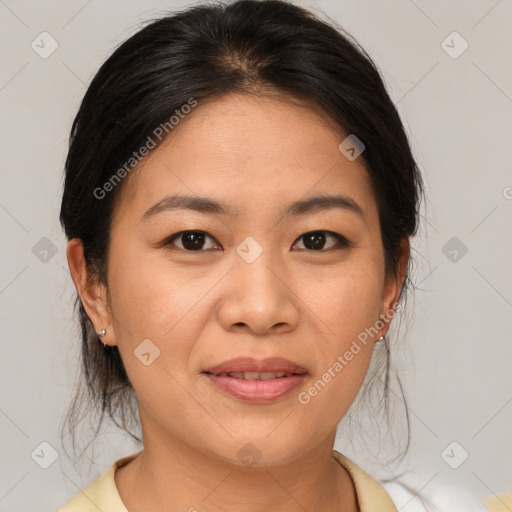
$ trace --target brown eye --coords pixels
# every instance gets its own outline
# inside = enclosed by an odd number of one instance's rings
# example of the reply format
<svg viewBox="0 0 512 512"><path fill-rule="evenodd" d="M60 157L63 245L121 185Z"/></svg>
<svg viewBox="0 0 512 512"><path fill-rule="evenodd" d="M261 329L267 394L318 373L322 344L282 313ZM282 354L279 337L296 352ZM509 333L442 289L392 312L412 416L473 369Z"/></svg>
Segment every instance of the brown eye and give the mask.
<svg viewBox="0 0 512 512"><path fill-rule="evenodd" d="M303 240L303 245L305 249L313 251L321 251L326 248L326 242L330 239L338 243L328 245L327 249L331 249L336 248L336 245L343 246L349 246L347 239L340 235L327 231L312 231L300 236L298 240ZM299 249L303 249L300 246Z"/></svg>
<svg viewBox="0 0 512 512"><path fill-rule="evenodd" d="M177 245L181 249L188 251L194 251L199 252L205 248L206 242L209 239L214 241L213 237L202 231L196 231L184 231L173 235L165 241L165 245ZM175 241L181 241L181 246L175 244ZM214 243L214 247L206 247L208 249L217 247Z"/></svg>

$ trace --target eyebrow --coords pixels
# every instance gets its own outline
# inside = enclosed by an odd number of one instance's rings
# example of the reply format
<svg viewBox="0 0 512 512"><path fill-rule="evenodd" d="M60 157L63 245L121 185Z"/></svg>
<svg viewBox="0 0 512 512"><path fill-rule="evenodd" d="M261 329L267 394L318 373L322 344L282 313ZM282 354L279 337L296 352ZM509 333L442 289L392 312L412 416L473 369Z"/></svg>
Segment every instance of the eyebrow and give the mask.
<svg viewBox="0 0 512 512"><path fill-rule="evenodd" d="M165 197L149 208L142 216L142 221L162 212L183 209L196 211L204 214L229 216L235 218L239 216L238 211L227 204L203 197L188 196L180 194ZM359 216L365 221L365 216L363 210L352 198L341 195L318 195L309 198L296 201L283 208L280 213L284 217L303 215L309 213L317 212L335 209L341 209L353 212Z"/></svg>

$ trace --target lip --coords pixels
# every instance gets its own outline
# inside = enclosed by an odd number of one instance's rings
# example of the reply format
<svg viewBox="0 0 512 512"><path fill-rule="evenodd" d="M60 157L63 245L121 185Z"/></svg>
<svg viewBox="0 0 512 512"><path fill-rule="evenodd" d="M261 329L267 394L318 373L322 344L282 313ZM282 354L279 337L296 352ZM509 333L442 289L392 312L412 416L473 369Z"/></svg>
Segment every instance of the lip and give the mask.
<svg viewBox="0 0 512 512"><path fill-rule="evenodd" d="M225 376L219 376L208 373L205 373L209 380L220 390L244 401L256 404L264 404L275 401L289 394L302 383L307 374L299 374L286 377L267 380L248 380Z"/></svg>
<svg viewBox="0 0 512 512"><path fill-rule="evenodd" d="M278 357L271 357L259 360L251 357L239 357L224 362L205 370L204 373L210 374L214 374L238 372L282 372L302 375L307 374L307 370L301 366L284 358Z"/></svg>

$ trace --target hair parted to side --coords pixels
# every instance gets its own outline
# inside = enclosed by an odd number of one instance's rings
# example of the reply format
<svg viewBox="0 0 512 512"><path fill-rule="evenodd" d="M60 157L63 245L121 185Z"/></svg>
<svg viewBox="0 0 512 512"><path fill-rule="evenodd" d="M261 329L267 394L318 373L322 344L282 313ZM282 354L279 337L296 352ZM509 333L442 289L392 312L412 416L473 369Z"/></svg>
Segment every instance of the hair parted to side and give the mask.
<svg viewBox="0 0 512 512"><path fill-rule="evenodd" d="M81 238L87 267L100 282L108 284L107 256L112 215L127 176L100 199L96 193L146 142L151 133L192 98L199 103L231 93L248 94L274 94L286 98L308 102L333 121L345 134L355 134L366 146L361 158L368 171L377 202L387 275L397 276L401 240L417 234L420 202L423 192L423 182L398 113L386 90L377 68L365 51L343 29L332 26L305 9L282 0L239 0L228 4L201 4L150 22L118 47L97 72L87 90L72 126L65 168L65 180L60 217L67 239ZM142 436L128 427L138 426L136 398L116 346L104 348L77 295L76 306L81 328L81 380L62 427L68 426L76 456L76 429L80 416L94 410L100 415L96 435L105 415L139 442ZM391 366L389 345L385 342L377 344L370 373L372 384L361 393L376 392L372 407L387 407ZM400 298L402 303L410 284L410 260Z"/></svg>

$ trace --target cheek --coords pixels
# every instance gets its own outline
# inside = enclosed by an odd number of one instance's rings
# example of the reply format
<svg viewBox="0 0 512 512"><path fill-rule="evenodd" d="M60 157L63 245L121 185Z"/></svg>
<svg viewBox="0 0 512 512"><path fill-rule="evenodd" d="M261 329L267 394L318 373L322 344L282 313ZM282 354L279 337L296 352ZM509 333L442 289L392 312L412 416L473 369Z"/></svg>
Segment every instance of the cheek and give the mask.
<svg viewBox="0 0 512 512"><path fill-rule="evenodd" d="M323 322L324 326L323 331L327 331L336 341L337 348L342 348L343 344L355 337L366 328L372 327L379 318L382 296L382 288L381 283L383 279L379 263L372 258L371 254L365 254L361 252L335 269L321 269L309 274L306 279L295 280L299 285L299 295L304 302L319 319L319 326Z"/></svg>
<svg viewBox="0 0 512 512"><path fill-rule="evenodd" d="M189 271L171 266L163 256L135 248L121 253L112 250L109 280L111 307L117 342L125 368L137 393L145 401L149 403L157 388L160 399L166 400L169 407L177 406L181 392L179 383L188 378L188 362L209 317L205 308L205 293L214 287L220 276L212 272ZM144 366L144 354L149 352L149 356L145 356L150 365Z"/></svg>
<svg viewBox="0 0 512 512"><path fill-rule="evenodd" d="M170 266L165 264L161 257L157 259L142 251L134 251L119 258L113 252L109 283L112 312L115 320L125 328L119 333L123 340L126 334L134 340L154 337L160 340L170 337L184 326L183 320L200 300L206 285L204 278L190 279L189 273L176 270L171 271Z"/></svg>
<svg viewBox="0 0 512 512"><path fill-rule="evenodd" d="M376 261L361 255L361 257L329 274L329 280L319 275L309 277L303 281L299 292L308 308L314 313L310 318L315 318L315 331L320 334L315 339L316 373L299 401L309 413L311 418L329 418L333 421L341 418L348 408L357 394L367 372L373 349L372 337L376 334L372 329L379 319L381 295L381 269Z"/></svg>
<svg viewBox="0 0 512 512"><path fill-rule="evenodd" d="M155 418L164 411L182 410L185 402L190 398L179 383L184 381L187 361L202 328L202 320L198 315L198 304L207 286L206 278L192 280L185 272L173 271L161 259L154 261L148 253L127 250L123 256L113 250L108 274L112 315L116 334L116 340L126 371L139 399Z"/></svg>

